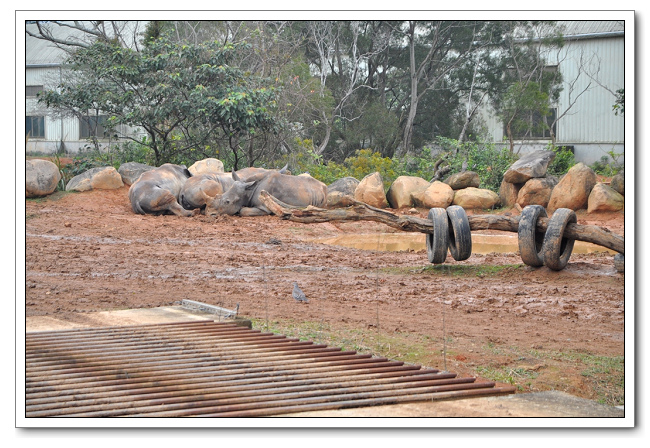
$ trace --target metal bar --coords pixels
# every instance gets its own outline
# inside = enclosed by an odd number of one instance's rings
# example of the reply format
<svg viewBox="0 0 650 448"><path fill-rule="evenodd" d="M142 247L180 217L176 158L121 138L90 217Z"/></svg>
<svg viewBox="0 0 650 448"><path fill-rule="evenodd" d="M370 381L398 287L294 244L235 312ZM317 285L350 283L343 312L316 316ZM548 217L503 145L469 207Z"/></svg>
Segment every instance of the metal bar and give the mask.
<svg viewBox="0 0 650 448"><path fill-rule="evenodd" d="M183 323L42 332L27 334L26 355L26 417L106 417L123 416L163 417L194 416L261 416L320 409L337 409L354 406L366 406L396 402L447 399L514 392L514 387L496 387L492 382L476 382L474 378L458 378L456 374L404 364L400 362L316 344L214 321L194 321Z"/></svg>

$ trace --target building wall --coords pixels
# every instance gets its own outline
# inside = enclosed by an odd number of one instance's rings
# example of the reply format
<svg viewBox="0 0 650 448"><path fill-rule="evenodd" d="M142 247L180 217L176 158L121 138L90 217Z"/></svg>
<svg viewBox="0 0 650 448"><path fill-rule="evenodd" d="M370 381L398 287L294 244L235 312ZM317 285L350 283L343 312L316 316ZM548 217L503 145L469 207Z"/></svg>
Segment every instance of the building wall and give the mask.
<svg viewBox="0 0 650 448"><path fill-rule="evenodd" d="M547 55L549 65L558 64L564 79L564 87L557 106L559 115L566 113L557 123L557 146L573 146L577 160L590 165L612 151L616 154L624 154L624 117L614 115L612 107L616 99L612 92L624 87L624 37L616 37L569 40L559 52ZM503 126L493 111L488 108L481 115L494 142L504 142ZM551 140L516 141L515 150L522 154L545 148ZM623 162L624 157L620 156L617 162ZM586 88L586 92L578 96Z"/></svg>
<svg viewBox="0 0 650 448"><path fill-rule="evenodd" d="M45 116L44 124L45 134L44 138L31 137L26 142L26 153L54 153L63 150L68 153L77 153L90 145L88 140L80 137L80 121L76 118L61 118L52 116L50 111L42 104L38 104L37 97L26 97L26 116ZM26 86L45 86L45 88L53 88L60 82L61 76L60 67L48 67L26 68ZM105 149L116 143L116 139L110 140L106 139L100 142L100 148ZM120 135L134 132L134 130L126 126L120 126L118 130Z"/></svg>

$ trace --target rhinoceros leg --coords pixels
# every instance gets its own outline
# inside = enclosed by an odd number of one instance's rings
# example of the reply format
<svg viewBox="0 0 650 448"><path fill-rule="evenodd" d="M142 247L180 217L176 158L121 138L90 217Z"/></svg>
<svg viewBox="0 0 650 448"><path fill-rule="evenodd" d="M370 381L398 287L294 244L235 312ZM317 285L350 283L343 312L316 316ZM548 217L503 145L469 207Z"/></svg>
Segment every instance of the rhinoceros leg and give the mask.
<svg viewBox="0 0 650 448"><path fill-rule="evenodd" d="M168 210L172 212L174 214L178 216L189 217L189 216L193 216L195 213L191 210L187 210L181 206L178 202L174 202L170 204L169 205Z"/></svg>
<svg viewBox="0 0 650 448"><path fill-rule="evenodd" d="M258 206L256 207L242 207L239 212L239 215L242 216L248 217L255 216L262 216L271 214L270 210L263 206Z"/></svg>
<svg viewBox="0 0 650 448"><path fill-rule="evenodd" d="M193 211L184 209L178 202L175 196L171 192L164 190L159 190L152 194L148 204L143 204L143 208L146 208L148 212L156 214L170 212L178 216L188 217L193 215Z"/></svg>

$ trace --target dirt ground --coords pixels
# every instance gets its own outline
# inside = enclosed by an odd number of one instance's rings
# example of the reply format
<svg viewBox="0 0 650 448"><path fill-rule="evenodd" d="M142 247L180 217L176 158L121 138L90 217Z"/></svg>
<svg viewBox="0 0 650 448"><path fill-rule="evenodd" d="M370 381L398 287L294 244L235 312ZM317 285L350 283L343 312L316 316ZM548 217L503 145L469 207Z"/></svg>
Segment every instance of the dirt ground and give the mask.
<svg viewBox="0 0 650 448"><path fill-rule="evenodd" d="M56 193L45 198L26 201L25 302L26 316L50 316L83 323L85 314L95 311L169 306L188 299L232 309L239 303L239 314L259 323L269 320L285 327L304 321L328 333L362 334L366 341L383 340L383 355L393 359L409 359L407 349L391 347L391 340L411 341L424 351L418 359L422 364L466 375L481 377L491 371L502 372L523 391L559 390L583 398L604 400L610 404L622 404L621 391L608 382L612 378L585 373L585 358L611 358L624 356L624 274L616 272L611 253L572 254L568 267L560 272L524 266L516 253L475 255L460 263L448 256L446 265L432 267L424 251L389 252L353 249L316 243L315 239L345 234L399 232L373 222L304 224L280 220L274 216L243 218L194 216L190 217L137 215L130 210L127 186L116 190L98 190L81 193ZM592 214L578 213L578 223L604 226L621 235L624 231L624 213ZM297 303L291 298L292 282L297 281L310 300L308 304Z"/></svg>

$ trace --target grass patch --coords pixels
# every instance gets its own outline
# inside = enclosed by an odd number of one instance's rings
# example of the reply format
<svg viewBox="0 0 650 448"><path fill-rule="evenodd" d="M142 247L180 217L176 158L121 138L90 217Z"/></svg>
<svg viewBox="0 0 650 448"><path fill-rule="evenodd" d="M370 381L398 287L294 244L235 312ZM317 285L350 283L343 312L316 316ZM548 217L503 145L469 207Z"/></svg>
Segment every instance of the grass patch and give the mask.
<svg viewBox="0 0 650 448"><path fill-rule="evenodd" d="M418 267L402 267L382 269L382 272L390 274L420 274L441 276L448 277L492 277L497 276L503 272L509 272L521 268L523 264L489 265L451 265L442 264L438 265L429 265Z"/></svg>
<svg viewBox="0 0 650 448"><path fill-rule="evenodd" d="M521 368L511 368L507 366L496 367L488 366L477 366L476 371L479 375L490 380L511 385L516 386L518 390L523 391L524 389L522 383L526 383L530 385L530 380L536 379L539 375L539 373Z"/></svg>
<svg viewBox="0 0 650 448"><path fill-rule="evenodd" d="M493 343L489 343L482 349L496 356L505 356L513 360L513 364L518 364L520 360L532 357L537 360L543 360L547 366L538 372L518 372L522 369L505 367L493 368L487 368L482 374L477 367L477 372L489 379L496 381L503 381L511 378L516 381L524 381L536 378L538 374L553 370L562 369L561 364L569 364L576 369L589 385L594 395L593 399L599 403L611 406L624 405L624 356L607 356L575 351L561 352L557 351L525 350L515 347L500 346Z"/></svg>
<svg viewBox="0 0 650 448"><path fill-rule="evenodd" d="M365 330L353 328L332 328L328 323L314 322L300 322L289 320L269 321L268 326L269 332L316 343L340 348L344 351L355 351L360 354L368 354L406 363L427 366L434 366L441 365L443 340L424 335L416 335L408 333L393 333L387 334L373 328ZM252 318L253 327L267 332L267 325L265 320ZM451 352L447 350L447 357Z"/></svg>

